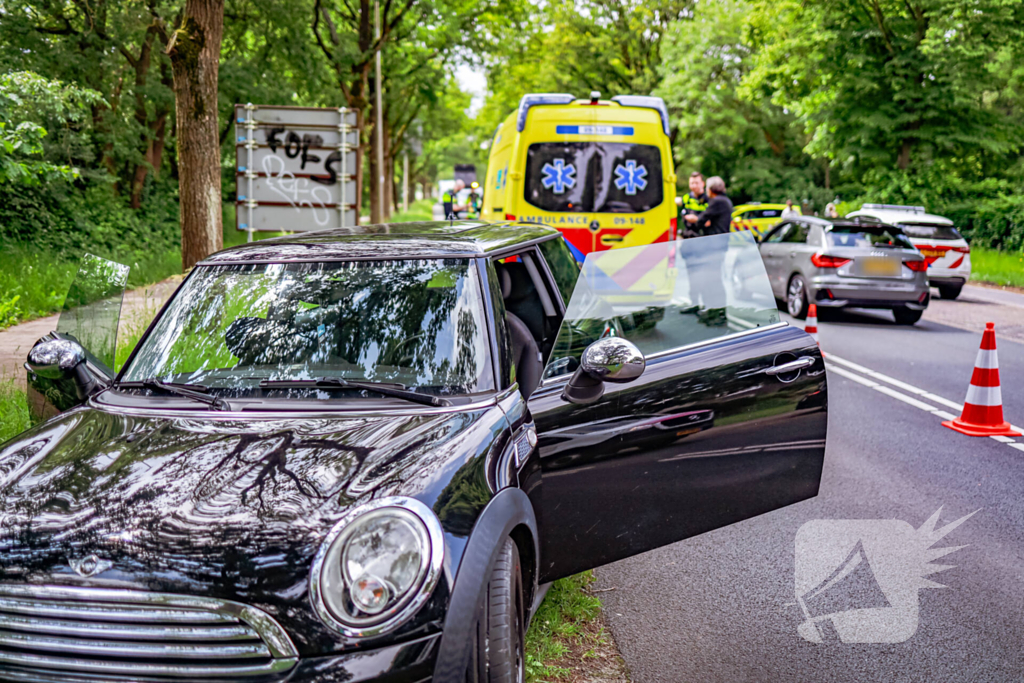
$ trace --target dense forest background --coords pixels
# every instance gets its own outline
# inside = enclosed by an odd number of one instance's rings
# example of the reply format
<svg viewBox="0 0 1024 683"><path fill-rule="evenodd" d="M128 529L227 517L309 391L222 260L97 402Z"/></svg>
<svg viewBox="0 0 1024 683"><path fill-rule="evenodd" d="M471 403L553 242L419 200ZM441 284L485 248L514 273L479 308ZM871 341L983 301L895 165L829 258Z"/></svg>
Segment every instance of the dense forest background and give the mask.
<svg viewBox="0 0 1024 683"><path fill-rule="evenodd" d="M816 210L837 198L848 208L865 201L910 202L953 217L976 244L1010 250L1024 249L1024 3L1013 0L382 0L383 110L387 188L383 199L364 181L364 213L386 218L398 207L403 154L409 154L413 181L426 193L458 163L476 163L482 176L493 130L527 92L660 94L670 106L673 144L682 188L690 169L725 176L734 200L778 201L790 196ZM24 268L45 279L49 265L88 249L136 265L134 278L148 282L180 270L175 102L168 45L181 23L184 0L6 0L0 7L0 248L0 324L33 314L26 307ZM233 231L234 170L231 107L238 102L352 107L361 115L366 153L374 133L373 6L368 0L224 0L218 94L225 235ZM463 63L487 74L488 92L481 108L469 116L470 94L460 90L453 73ZM374 154L365 153L363 178L376 175ZM59 299L63 283L47 281Z"/></svg>

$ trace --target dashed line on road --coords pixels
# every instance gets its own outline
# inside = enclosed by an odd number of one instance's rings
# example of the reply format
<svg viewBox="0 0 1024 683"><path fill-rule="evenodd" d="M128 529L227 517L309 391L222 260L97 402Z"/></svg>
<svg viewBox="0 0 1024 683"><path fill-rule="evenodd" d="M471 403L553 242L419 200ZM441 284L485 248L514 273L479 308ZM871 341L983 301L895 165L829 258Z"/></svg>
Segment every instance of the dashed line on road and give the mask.
<svg viewBox="0 0 1024 683"><path fill-rule="evenodd" d="M962 412L963 405L850 361L840 358L829 352L825 357L825 364L828 370L853 381L945 420L954 420L957 416L918 399L921 398ZM1012 438L1003 436L991 436L989 438L1024 452L1024 443L1018 442ZM880 383L876 379L901 389L907 394ZM1019 427L1011 425L1016 431L1024 431Z"/></svg>

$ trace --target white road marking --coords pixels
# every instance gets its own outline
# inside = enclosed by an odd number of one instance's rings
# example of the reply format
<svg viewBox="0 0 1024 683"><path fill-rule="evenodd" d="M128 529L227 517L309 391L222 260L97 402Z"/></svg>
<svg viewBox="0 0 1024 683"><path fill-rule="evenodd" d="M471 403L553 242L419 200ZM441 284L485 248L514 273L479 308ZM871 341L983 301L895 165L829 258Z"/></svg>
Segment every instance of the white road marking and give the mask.
<svg viewBox="0 0 1024 683"><path fill-rule="evenodd" d="M952 401L878 372L844 359L840 358L829 352L826 359L837 362L859 372L879 380L890 384L906 391L923 397L927 399L958 411L962 411L964 404Z"/></svg>
<svg viewBox="0 0 1024 683"><path fill-rule="evenodd" d="M962 411L962 405L871 369L828 353L824 358L826 368L832 372L934 415L944 420L954 420L957 416L896 390L872 380L877 379L902 389L916 396ZM1004 443L1024 453L1024 443L1016 442L1013 438L1004 436L991 436L990 438L1000 443ZM1015 425L1010 425L1014 430L1024 431ZM838 367L837 363L847 367Z"/></svg>

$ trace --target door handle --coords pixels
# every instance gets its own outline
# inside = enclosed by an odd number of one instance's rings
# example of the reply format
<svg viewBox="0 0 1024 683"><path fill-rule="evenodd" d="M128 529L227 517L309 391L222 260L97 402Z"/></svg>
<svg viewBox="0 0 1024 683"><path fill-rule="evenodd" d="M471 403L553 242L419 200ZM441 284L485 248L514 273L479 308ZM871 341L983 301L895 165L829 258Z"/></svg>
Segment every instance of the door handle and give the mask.
<svg viewBox="0 0 1024 683"><path fill-rule="evenodd" d="M816 362L815 358L808 356L804 356L797 359L781 365L769 367L764 371L766 375L775 376L781 374L786 374L799 371L812 366Z"/></svg>

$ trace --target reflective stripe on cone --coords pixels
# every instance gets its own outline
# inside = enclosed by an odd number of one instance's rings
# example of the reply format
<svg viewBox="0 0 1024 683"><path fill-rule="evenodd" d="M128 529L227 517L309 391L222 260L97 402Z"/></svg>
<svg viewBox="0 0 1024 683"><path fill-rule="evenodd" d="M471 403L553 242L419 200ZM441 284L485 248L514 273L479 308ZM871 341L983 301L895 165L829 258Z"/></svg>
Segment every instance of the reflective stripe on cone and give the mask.
<svg viewBox="0 0 1024 683"><path fill-rule="evenodd" d="M984 331L974 370L960 418L941 423L946 427L970 436L1022 436L1004 418L1003 414L994 328L994 323L988 322Z"/></svg>
<svg viewBox="0 0 1024 683"><path fill-rule="evenodd" d="M808 312L805 323L805 331L812 336L816 344L820 344L818 336L817 321L817 313L816 304L812 303L809 306Z"/></svg>

